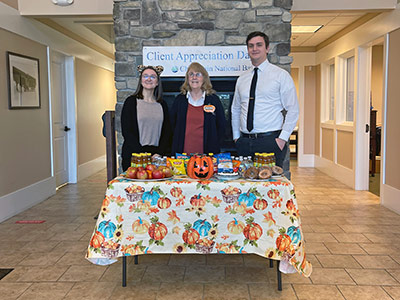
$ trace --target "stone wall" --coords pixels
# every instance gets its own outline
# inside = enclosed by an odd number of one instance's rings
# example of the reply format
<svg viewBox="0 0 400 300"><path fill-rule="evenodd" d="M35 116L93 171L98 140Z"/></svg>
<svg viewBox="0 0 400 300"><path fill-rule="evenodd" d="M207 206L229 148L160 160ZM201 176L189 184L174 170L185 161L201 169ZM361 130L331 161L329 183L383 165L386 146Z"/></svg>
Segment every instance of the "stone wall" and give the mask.
<svg viewBox="0 0 400 300"><path fill-rule="evenodd" d="M201 46L244 45L247 35L253 31L263 31L270 37L270 44L269 61L289 71L292 57L288 56L290 52L291 21L292 17L290 11L292 4L292 0L242 0L238 1L224 0L114 0L115 60L115 77L117 92L117 104L116 109L118 140L118 144L122 145L122 139L119 118L124 99L136 89L137 83L137 75L136 66L142 63L142 46Z"/></svg>

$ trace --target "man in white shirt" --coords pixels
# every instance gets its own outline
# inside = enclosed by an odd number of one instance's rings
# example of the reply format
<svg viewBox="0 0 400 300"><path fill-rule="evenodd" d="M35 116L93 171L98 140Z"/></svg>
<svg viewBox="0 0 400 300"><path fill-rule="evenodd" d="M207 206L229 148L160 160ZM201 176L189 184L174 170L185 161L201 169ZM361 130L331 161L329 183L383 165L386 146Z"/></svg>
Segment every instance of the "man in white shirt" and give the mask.
<svg viewBox="0 0 400 300"><path fill-rule="evenodd" d="M249 55L254 68L250 69L240 76L237 81L231 110L232 114L232 131L238 154L243 156L252 155L257 152L271 152L275 153L276 161L277 165L283 167L283 162L287 149L287 142L296 125L299 113L299 109L296 91L294 83L289 73L281 68L272 64L267 60L267 56L269 49L269 39L267 35L262 32L252 32L247 37L246 42Z"/></svg>

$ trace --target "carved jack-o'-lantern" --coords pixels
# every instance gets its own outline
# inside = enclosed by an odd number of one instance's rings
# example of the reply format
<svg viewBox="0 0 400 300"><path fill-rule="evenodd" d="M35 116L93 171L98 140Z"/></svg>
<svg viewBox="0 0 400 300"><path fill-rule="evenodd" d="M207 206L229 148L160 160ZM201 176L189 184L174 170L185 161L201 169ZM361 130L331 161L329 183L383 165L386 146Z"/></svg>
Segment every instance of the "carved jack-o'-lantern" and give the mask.
<svg viewBox="0 0 400 300"><path fill-rule="evenodd" d="M187 173L189 177L196 179L210 179L213 174L213 172L214 168L212 158L207 156L192 156L189 160L189 161L187 165Z"/></svg>

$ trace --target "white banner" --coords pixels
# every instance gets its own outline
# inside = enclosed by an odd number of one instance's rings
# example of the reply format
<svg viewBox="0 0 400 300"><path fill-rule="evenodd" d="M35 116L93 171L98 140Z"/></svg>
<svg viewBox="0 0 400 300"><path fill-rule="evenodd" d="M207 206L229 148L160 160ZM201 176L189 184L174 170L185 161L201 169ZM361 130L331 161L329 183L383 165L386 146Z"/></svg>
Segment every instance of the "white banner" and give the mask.
<svg viewBox="0 0 400 300"><path fill-rule="evenodd" d="M246 46L197 46L189 47L178 46L174 47L143 47L143 65L160 65L164 67L163 77L184 77L188 67L192 62L198 62L207 70L210 76L238 76L248 69L252 67L251 62L248 55Z"/></svg>

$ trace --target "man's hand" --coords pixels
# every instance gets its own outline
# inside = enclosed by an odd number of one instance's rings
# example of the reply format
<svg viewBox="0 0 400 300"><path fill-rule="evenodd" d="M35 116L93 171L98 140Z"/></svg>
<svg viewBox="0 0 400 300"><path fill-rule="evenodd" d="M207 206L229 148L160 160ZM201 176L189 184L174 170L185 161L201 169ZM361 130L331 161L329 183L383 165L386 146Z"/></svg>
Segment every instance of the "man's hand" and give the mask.
<svg viewBox="0 0 400 300"><path fill-rule="evenodd" d="M283 150L284 147L286 143L286 141L282 139L278 138L275 139L277 144L281 151L282 150Z"/></svg>
<svg viewBox="0 0 400 300"><path fill-rule="evenodd" d="M238 138L233 140L235 144L237 142Z"/></svg>

